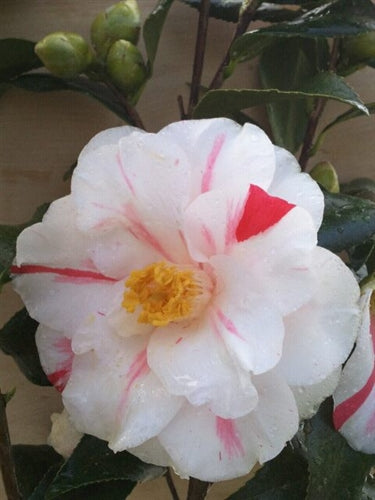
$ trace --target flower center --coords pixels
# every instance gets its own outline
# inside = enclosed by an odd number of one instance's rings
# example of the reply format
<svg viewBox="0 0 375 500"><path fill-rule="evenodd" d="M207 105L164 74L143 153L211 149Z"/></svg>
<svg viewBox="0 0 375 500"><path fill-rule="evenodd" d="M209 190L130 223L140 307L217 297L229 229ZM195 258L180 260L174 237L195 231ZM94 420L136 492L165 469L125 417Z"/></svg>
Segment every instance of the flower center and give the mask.
<svg viewBox="0 0 375 500"><path fill-rule="evenodd" d="M172 322L180 321L197 314L207 302L210 295L211 283L205 272L186 267L179 267L162 262L156 262L139 270L135 270L131 272L125 284L127 288L123 296L122 307L131 313L139 310L138 323L150 323L155 326L164 326Z"/></svg>

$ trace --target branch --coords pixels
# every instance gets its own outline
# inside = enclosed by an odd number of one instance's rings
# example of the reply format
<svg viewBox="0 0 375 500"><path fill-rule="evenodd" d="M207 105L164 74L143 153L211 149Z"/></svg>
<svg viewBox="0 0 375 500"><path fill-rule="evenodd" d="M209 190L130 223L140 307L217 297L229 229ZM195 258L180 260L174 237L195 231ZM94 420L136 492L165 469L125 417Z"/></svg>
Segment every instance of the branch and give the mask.
<svg viewBox="0 0 375 500"><path fill-rule="evenodd" d="M199 480L194 478L190 478L189 483L187 498L187 500L204 500L206 497L208 489L211 484L211 483Z"/></svg>
<svg viewBox="0 0 375 500"><path fill-rule="evenodd" d="M171 472L170 474L170 470L168 467L167 471L164 476L165 478L169 489L173 500L179 500L179 496L175 487L172 477Z"/></svg>
<svg viewBox="0 0 375 500"><path fill-rule="evenodd" d="M311 151L313 146L315 134L319 123L319 121L327 103L327 98L319 98L316 99L314 108L310 116L307 127L299 160L302 171L306 170L308 161L311 156ZM335 70L339 54L339 49L340 43L339 39L334 39L331 52L328 70L333 71Z"/></svg>
<svg viewBox="0 0 375 500"><path fill-rule="evenodd" d="M8 426L6 414L6 401L4 396L0 391L0 463L4 486L8 500L20 500L20 494L18 488L15 471L15 468L11 451L11 446Z"/></svg>
<svg viewBox="0 0 375 500"><path fill-rule="evenodd" d="M240 14L238 22L230 44L224 58L219 67L209 87L210 90L220 88L224 80L224 71L230 60L230 53L231 47L234 41L240 36L245 33L250 23L253 19L256 12L263 0L247 0L247 7L244 8Z"/></svg>
<svg viewBox="0 0 375 500"><path fill-rule="evenodd" d="M129 102L123 94L118 90L116 86L112 84L113 83L108 80L103 81L116 97L120 103L124 106L124 108L131 119L133 123L132 124L137 127L141 129L145 130L145 127L142 121L140 116L136 110Z"/></svg>
<svg viewBox="0 0 375 500"><path fill-rule="evenodd" d="M199 99L199 93L203 69L204 58L205 54L207 35L209 16L210 0L201 0L200 7L196 41L195 49L195 53L190 94L188 109L188 117L191 117L193 110Z"/></svg>

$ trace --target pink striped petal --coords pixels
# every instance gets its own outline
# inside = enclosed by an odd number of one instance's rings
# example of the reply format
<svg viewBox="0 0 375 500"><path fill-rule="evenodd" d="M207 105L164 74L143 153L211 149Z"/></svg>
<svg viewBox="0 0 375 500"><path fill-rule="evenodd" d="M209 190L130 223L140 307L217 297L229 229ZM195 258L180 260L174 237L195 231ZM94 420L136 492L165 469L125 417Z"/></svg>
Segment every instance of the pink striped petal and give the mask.
<svg viewBox="0 0 375 500"><path fill-rule="evenodd" d="M334 394L334 410L333 417L335 428L342 433L352 447L366 453L375 453L375 316L370 313L370 302L373 291L368 289L362 297L361 302L362 316L361 323L355 349L349 360L345 365L340 382Z"/></svg>

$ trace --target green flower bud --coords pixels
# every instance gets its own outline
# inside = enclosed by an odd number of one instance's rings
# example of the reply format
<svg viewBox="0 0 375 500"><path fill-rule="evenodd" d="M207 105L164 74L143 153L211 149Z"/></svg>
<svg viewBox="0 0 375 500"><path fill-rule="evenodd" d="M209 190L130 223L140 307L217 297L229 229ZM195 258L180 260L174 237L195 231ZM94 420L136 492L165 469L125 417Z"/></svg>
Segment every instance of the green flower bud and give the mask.
<svg viewBox="0 0 375 500"><path fill-rule="evenodd" d="M86 41L79 35L75 33L63 32L56 32L48 35L36 44L35 49L36 53L43 63L46 68L53 74L59 77L66 78L72 78L77 76L81 73L85 71L92 61L93 57L92 51Z"/></svg>
<svg viewBox="0 0 375 500"><path fill-rule="evenodd" d="M310 176L320 184L324 188L329 192L334 193L338 193L340 189L339 184L338 177L335 169L331 163L327 161L322 161L316 165L310 172Z"/></svg>
<svg viewBox="0 0 375 500"><path fill-rule="evenodd" d="M375 31L371 31L369 32L363 33L356 36L350 37L345 38L342 43L342 48L341 52L343 60L351 64L362 62L366 61L370 59L375 58Z"/></svg>
<svg viewBox="0 0 375 500"><path fill-rule="evenodd" d="M145 81L147 77L147 71L141 54L135 45L128 41L124 40L118 40L110 48L106 61L107 72L110 78L116 86L123 90L128 95L132 95L138 90Z"/></svg>
<svg viewBox="0 0 375 500"><path fill-rule="evenodd" d="M91 40L99 57L105 59L109 49L116 40L126 40L131 42L137 44L139 36L141 20L140 19L140 14L136 0L124 0L110 7L105 11L100 13L94 20L91 26Z"/></svg>

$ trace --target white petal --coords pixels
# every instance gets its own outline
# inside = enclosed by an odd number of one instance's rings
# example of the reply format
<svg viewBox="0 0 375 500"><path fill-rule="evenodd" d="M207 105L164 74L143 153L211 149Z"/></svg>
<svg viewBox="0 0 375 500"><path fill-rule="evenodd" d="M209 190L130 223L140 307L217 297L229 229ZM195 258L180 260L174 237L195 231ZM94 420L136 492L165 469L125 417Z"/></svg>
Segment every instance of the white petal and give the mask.
<svg viewBox="0 0 375 500"><path fill-rule="evenodd" d="M216 118L218 119L181 121L167 126L158 134L162 137L168 137L180 146L187 154L192 170L191 198L193 199L201 193L212 189L225 188L233 181L247 187L251 184L256 184L265 189L269 186L274 172L275 164L273 147L266 134L259 128L247 123L242 127L231 120L224 118Z"/></svg>
<svg viewBox="0 0 375 500"><path fill-rule="evenodd" d="M240 243L232 248L231 256L243 265L248 284L254 293L260 294L276 307L284 315L296 310L310 299L316 287L310 268L312 251L316 245L316 231L311 218L305 210L295 207L282 218L279 222L263 232Z"/></svg>
<svg viewBox="0 0 375 500"><path fill-rule="evenodd" d="M352 274L339 258L327 250L317 247L313 256L313 269L317 278L318 287L314 296L311 301L294 313L285 318L285 339L283 353L279 366L289 384L299 386L315 384L323 380L346 360L352 348L357 331L358 319L358 308L359 288Z"/></svg>
<svg viewBox="0 0 375 500"><path fill-rule="evenodd" d="M120 139L133 133L134 132L142 133L143 131L135 127L129 126L122 126L110 128L100 132L93 137L82 150L79 156L78 161L82 160L83 157L88 154L103 146L114 145L118 144Z"/></svg>
<svg viewBox="0 0 375 500"><path fill-rule="evenodd" d="M198 406L207 404L214 413L225 418L233 418L247 413L256 405L257 395L251 381L250 375L240 369L230 358L220 337L215 334L213 326L209 322L208 318L204 318L200 323L194 322L189 325L179 324L164 328L159 328L152 334L148 349L148 359L151 368L160 379L165 386L172 394L185 396L192 404Z"/></svg>
<svg viewBox="0 0 375 500"><path fill-rule="evenodd" d="M257 462L264 462L271 459L281 451L287 440L291 439L297 430L298 426L297 410L292 393L285 383L271 374L254 377L257 388L261 395L258 406L249 415L233 420L217 418L206 406L197 408L189 405L184 406L178 414L158 437L160 441L172 459L174 468L184 477L191 476L206 481L215 482L247 474Z"/></svg>
<svg viewBox="0 0 375 500"><path fill-rule="evenodd" d="M337 385L341 374L341 366L335 370L324 380L316 384L298 387L294 386L291 387L293 393L296 400L300 419L307 419L312 417L317 411L320 405L327 397L331 396Z"/></svg>
<svg viewBox="0 0 375 500"><path fill-rule="evenodd" d="M171 466L171 460L169 456L161 445L157 437L149 439L142 444L134 448L130 448L126 451L136 456L144 462L149 463L160 466Z"/></svg>
<svg viewBox="0 0 375 500"><path fill-rule="evenodd" d="M71 422L68 414L64 408L63 413L53 413L51 416L52 426L50 434L47 439L47 443L51 446L61 455L66 459L70 456L81 439L83 434L77 431Z"/></svg>
<svg viewBox="0 0 375 500"><path fill-rule="evenodd" d="M314 221L317 230L320 227L323 215L324 207L324 197L317 183L306 173L301 173L299 164L293 155L286 150L275 146L276 164L275 176L269 189L269 193L279 197L285 199L289 202L306 209L310 214Z"/></svg>
<svg viewBox="0 0 375 500"><path fill-rule="evenodd" d="M99 351L93 351L75 357L71 376L63 394L64 404L75 426L79 431L92 434L99 438L109 441L111 448L117 451L136 446L157 435L178 411L182 402L180 398L170 396L149 369L145 350L147 338L138 336L125 339L109 335Z"/></svg>

